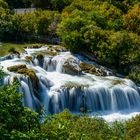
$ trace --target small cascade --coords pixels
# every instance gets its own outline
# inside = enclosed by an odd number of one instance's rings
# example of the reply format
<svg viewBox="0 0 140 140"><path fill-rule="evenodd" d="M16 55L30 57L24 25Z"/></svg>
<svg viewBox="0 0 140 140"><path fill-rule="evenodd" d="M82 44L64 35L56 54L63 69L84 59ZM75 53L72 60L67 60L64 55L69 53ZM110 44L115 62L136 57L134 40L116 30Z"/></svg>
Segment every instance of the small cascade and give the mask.
<svg viewBox="0 0 140 140"><path fill-rule="evenodd" d="M79 71L80 73L80 70L79 65L80 61L74 57L68 52L64 53L63 53L59 55L53 57L47 56L46 56L43 58L42 59L38 58L34 58L33 63L35 66L39 66L49 72L58 71L56 72L65 73L69 73L71 70L71 73L73 73L77 71L77 72Z"/></svg>
<svg viewBox="0 0 140 140"><path fill-rule="evenodd" d="M138 110L140 113L140 97L139 88L130 80L112 76L107 76L103 77L99 76L96 76L92 74L82 72L79 65L80 61L79 59L70 54L70 52L62 52L55 56L43 55L45 56L39 55L37 56L33 54L43 50L43 49L48 50L45 48L41 48L37 49L26 49L26 54L21 54L20 58L2 59L0 61L0 65L4 67L4 70L7 75L3 80L4 84L10 84L14 81L14 77L16 77L20 84L19 91L23 93L23 105L28 107L36 111L38 111L43 107L47 115L48 114L58 113L67 108L72 112L76 113L80 112L95 113L99 112L105 114L105 112L109 112L109 115L114 113L123 111L127 110L131 111L134 110ZM35 73L35 77L38 78L36 81L32 79L28 76L17 72L16 71L12 72L8 71L6 67L17 65L22 65L26 65L27 69L32 69ZM30 58L28 61L25 59Z"/></svg>
<svg viewBox="0 0 140 140"><path fill-rule="evenodd" d="M32 109L36 111L39 111L41 109L41 105L40 101L36 96L33 91L33 87L31 81L28 77L21 75L13 75L11 76L5 76L3 82L5 85L10 84L12 84L14 82L15 78L19 81L20 85L18 89L19 92L22 93L23 93L23 105Z"/></svg>
<svg viewBox="0 0 140 140"><path fill-rule="evenodd" d="M22 90L20 91L24 93L24 105L32 109L33 109L33 102L31 94L30 89L27 83L23 81L19 82L21 83Z"/></svg>
<svg viewBox="0 0 140 140"><path fill-rule="evenodd" d="M47 108L49 112L54 113L58 113L67 108L73 112L80 112L81 108L88 112L109 111L115 112L116 111L127 109L132 109L136 107L140 107L140 97L137 91L130 88L129 90L129 88L125 90L117 88L112 89L110 90L102 87L96 88L98 87L91 87L87 88L87 87L82 89L80 88L70 88L72 89L64 88L57 90L59 91L52 90L48 91L48 90L44 88L44 93L46 90L46 95L47 99L46 104L47 102Z"/></svg>

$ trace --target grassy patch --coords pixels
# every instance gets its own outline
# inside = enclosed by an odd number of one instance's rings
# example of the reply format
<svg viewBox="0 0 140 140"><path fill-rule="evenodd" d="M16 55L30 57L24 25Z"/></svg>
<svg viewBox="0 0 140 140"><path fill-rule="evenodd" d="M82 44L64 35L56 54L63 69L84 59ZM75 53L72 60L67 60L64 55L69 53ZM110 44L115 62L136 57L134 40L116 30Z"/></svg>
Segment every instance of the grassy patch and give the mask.
<svg viewBox="0 0 140 140"><path fill-rule="evenodd" d="M59 45L55 45L55 48L54 45L42 44L34 44L26 43L22 44L10 43L0 43L0 56L3 56L8 54L10 52L8 51L15 50L19 52L21 52L25 50L23 49L27 47L32 48L39 48L35 46L49 46L47 47L51 50L45 51L40 52L41 54L46 55L46 54L49 55L53 56L57 54L57 53L58 52L62 50L66 50L65 48ZM54 52L52 51L54 50L58 51L56 52ZM38 52L37 53L38 55Z"/></svg>
<svg viewBox="0 0 140 140"><path fill-rule="evenodd" d="M24 50L24 47L36 45L34 44L25 44L27 43L23 44L9 43L0 43L0 56L3 56L9 53L9 49L10 50L14 48L16 51L21 52ZM35 44L38 45L45 45L43 44Z"/></svg>

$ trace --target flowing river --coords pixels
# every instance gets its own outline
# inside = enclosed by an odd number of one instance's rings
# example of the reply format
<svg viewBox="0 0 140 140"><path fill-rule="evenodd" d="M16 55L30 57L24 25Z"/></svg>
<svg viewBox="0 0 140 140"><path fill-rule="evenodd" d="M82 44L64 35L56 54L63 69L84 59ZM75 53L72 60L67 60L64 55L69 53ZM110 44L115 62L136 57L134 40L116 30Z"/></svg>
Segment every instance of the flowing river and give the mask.
<svg viewBox="0 0 140 140"><path fill-rule="evenodd" d="M54 56L46 53L51 48L47 47L42 47L34 49L33 48L27 49L19 56L14 55L2 57L0 59L0 66L3 66L3 70L7 74L4 78L3 81L4 84L11 84L16 77L20 83L19 91L23 94L23 105L28 107L38 112L43 106L46 114L58 113L62 111L67 108L73 113L87 112L90 117L97 115L103 118L109 122L119 120L123 121L129 119L133 116L140 114L140 89L135 83L128 79L121 78L113 76L109 76L109 73L106 69L107 76L99 76L81 71L79 64L83 60L82 56L74 56L69 52L60 52ZM31 78L27 75L19 73L15 71L10 71L6 68L13 66L17 66L19 65L23 65L27 67L26 69L32 69L35 73L35 79ZM40 53L40 51L44 55L36 55ZM56 50L51 50L52 52L56 53Z"/></svg>

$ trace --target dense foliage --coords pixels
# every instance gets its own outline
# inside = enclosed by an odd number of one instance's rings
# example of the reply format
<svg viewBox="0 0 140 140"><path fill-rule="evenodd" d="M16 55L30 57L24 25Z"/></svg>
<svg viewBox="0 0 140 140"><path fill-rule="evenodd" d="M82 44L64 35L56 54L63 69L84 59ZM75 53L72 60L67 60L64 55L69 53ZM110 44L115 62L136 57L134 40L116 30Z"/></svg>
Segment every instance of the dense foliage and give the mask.
<svg viewBox="0 0 140 140"><path fill-rule="evenodd" d="M58 34L61 38L63 43L67 47L72 51L76 52L83 51L89 52L96 57L98 62L111 68L120 73L127 75L131 72L131 76L134 67L139 67L140 57L140 43L139 28L140 22L139 20L140 10L138 1L125 1L121 2L113 1L95 1L97 0L90 1L82 0L84 1L79 0L75 0L71 5L66 7L63 11L61 15L62 15L62 20L57 29ZM126 8L127 9L122 9L124 3ZM140 68L137 68L137 73L139 73ZM135 77L136 81L139 82L138 78Z"/></svg>
<svg viewBox="0 0 140 140"><path fill-rule="evenodd" d="M136 75L139 75L140 69L139 65L140 59L140 5L139 0L124 0L120 1L114 0L62 0L61 2L58 0L25 0L15 1L0 0L0 41L23 41L21 42L30 41L35 41L55 43L60 43L59 40L61 39L62 44L67 47L71 51L76 53L82 51L87 52L94 56L100 64L105 65L111 68L115 71L123 74L130 77L137 82L140 82ZM32 12L26 13L14 13L7 8L20 8L24 5L23 7L30 7L30 5L34 5L38 10ZM133 73L133 69L137 66L136 73Z"/></svg>
<svg viewBox="0 0 140 140"><path fill-rule="evenodd" d="M18 83L13 83L12 85L8 85L0 86L0 138L1 140L10 139L15 139L26 138L25 136L29 133L33 134L36 133L39 128L39 115L36 113L30 110L29 108L23 107L22 102L22 94L17 92ZM3 76L1 75L3 75L2 71L0 71L0 75L1 79Z"/></svg>

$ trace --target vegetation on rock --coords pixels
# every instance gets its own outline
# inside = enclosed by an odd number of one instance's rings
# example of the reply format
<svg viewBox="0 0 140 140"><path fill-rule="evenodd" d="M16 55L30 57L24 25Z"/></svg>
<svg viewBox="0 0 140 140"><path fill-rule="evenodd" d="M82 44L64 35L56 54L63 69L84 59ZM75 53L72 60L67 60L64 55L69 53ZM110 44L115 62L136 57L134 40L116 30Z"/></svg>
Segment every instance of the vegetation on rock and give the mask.
<svg viewBox="0 0 140 140"><path fill-rule="evenodd" d="M62 87L65 87L71 89L72 88L81 89L85 87L89 87L89 85L87 84L81 84L74 82L68 81L70 82L65 83Z"/></svg>
<svg viewBox="0 0 140 140"><path fill-rule="evenodd" d="M30 78L34 89L38 89L38 81L39 83L38 78L36 75L35 71L33 69L23 68L21 69L19 69L18 68L17 73L21 74L25 74L24 75L29 77Z"/></svg>
<svg viewBox="0 0 140 140"><path fill-rule="evenodd" d="M26 62L28 62L32 61L32 56L26 56L25 59Z"/></svg>
<svg viewBox="0 0 140 140"><path fill-rule="evenodd" d="M21 69L26 69L27 68L26 65L16 65L8 67L7 66L7 70L9 70L11 72L16 72Z"/></svg>
<svg viewBox="0 0 140 140"><path fill-rule="evenodd" d="M124 80L113 80L112 83L113 85L124 84Z"/></svg>
<svg viewBox="0 0 140 140"><path fill-rule="evenodd" d="M101 76L106 76L106 72L99 68L98 68L95 66L87 63L81 62L80 65L81 70L87 73L96 74L94 75Z"/></svg>

